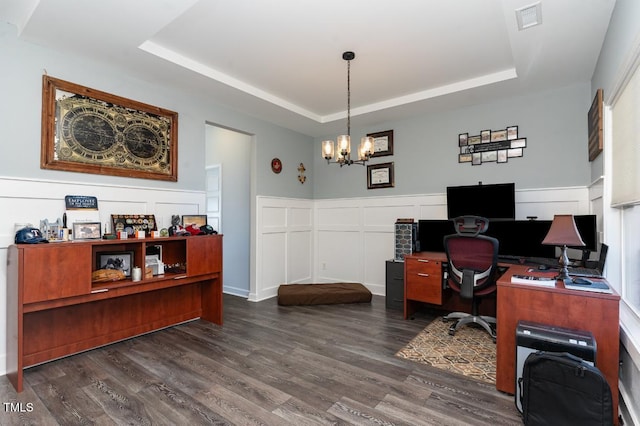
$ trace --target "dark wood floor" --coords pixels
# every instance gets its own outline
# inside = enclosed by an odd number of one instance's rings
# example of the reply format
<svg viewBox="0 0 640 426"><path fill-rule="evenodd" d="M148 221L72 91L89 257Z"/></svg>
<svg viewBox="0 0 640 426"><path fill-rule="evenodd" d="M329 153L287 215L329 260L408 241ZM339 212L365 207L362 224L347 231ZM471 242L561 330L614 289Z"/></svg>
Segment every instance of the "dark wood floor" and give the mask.
<svg viewBox="0 0 640 426"><path fill-rule="evenodd" d="M375 296L371 304L334 305L299 307L279 307L274 299L258 303L225 294L224 326L195 321L32 368L25 371L25 391L17 395L5 376L0 378L0 425L194 425L209 424L276 425L348 424L367 425L516 425L522 424L511 397L496 391L493 386L393 356L434 318L428 313L418 314L414 321L403 321L401 312L385 310L384 298Z"/></svg>

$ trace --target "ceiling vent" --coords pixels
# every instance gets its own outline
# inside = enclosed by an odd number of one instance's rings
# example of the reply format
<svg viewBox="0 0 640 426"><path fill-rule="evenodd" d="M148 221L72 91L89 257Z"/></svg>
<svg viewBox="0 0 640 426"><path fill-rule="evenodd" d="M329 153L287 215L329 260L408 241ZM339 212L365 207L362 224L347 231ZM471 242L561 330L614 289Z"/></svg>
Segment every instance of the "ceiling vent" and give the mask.
<svg viewBox="0 0 640 426"><path fill-rule="evenodd" d="M518 29L522 30L538 25L542 23L541 6L541 2L535 3L515 10L518 25Z"/></svg>

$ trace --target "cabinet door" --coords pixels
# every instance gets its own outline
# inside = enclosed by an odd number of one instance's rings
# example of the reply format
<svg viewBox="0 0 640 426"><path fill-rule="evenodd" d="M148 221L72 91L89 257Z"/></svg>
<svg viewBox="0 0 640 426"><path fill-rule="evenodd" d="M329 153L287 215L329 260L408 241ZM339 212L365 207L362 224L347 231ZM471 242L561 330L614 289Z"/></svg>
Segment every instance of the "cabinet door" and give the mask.
<svg viewBox="0 0 640 426"><path fill-rule="evenodd" d="M91 246L87 245L76 245L72 243L51 243L46 247L27 247L23 249L24 253L22 269L24 282L24 293L23 297L24 303L30 303L88 294L91 290L92 255Z"/></svg>
<svg viewBox="0 0 640 426"><path fill-rule="evenodd" d="M406 276L406 299L441 305L443 301L442 280L442 267L441 262L428 259L412 258L405 260Z"/></svg>
<svg viewBox="0 0 640 426"><path fill-rule="evenodd" d="M196 236L187 238L187 276L194 276L218 272L222 270L222 235L213 235L211 236Z"/></svg>

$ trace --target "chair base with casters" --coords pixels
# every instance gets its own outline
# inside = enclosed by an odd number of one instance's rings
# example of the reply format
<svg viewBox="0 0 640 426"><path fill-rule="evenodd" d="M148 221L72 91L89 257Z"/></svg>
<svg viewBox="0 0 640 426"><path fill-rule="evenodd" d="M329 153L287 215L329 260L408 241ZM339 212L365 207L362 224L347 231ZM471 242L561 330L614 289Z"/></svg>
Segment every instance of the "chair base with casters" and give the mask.
<svg viewBox="0 0 640 426"><path fill-rule="evenodd" d="M479 325L485 329L491 336L495 344L496 340L496 334L495 330L496 322L496 318L488 316L473 315L468 313L458 312L453 312L443 317L442 320L446 322L453 320L458 320L449 327L449 335L455 335L457 329L467 324L474 323Z"/></svg>

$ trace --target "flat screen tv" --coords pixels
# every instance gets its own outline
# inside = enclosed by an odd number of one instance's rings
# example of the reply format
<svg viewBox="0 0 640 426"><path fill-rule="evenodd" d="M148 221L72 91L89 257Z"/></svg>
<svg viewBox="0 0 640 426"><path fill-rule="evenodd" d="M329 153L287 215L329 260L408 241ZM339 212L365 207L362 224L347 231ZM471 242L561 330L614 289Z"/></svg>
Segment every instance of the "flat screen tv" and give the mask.
<svg viewBox="0 0 640 426"><path fill-rule="evenodd" d="M501 219L515 219L515 183L501 183L499 184L483 184L463 186L453 186L447 187L447 213L449 220L460 216L469 215L481 216L492 220Z"/></svg>

